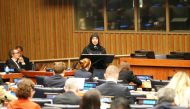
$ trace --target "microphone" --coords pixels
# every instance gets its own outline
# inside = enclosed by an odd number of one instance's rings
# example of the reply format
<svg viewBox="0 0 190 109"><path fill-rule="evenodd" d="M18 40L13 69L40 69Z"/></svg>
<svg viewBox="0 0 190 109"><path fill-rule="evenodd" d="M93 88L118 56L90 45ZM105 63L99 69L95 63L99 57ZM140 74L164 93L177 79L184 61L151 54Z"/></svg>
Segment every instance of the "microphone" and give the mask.
<svg viewBox="0 0 190 109"><path fill-rule="evenodd" d="M94 46L94 49L98 49L98 47L96 46Z"/></svg>

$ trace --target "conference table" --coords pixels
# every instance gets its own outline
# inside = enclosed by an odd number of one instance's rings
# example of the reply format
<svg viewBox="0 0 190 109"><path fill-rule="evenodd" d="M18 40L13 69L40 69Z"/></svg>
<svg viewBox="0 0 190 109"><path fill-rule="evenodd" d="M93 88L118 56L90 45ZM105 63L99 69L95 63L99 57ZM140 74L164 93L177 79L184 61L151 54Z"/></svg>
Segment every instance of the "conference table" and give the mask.
<svg viewBox="0 0 190 109"><path fill-rule="evenodd" d="M0 77L4 80L8 79L9 82L13 83L14 81L14 79L21 78L23 77L23 74L21 73L12 73L6 74L5 72L1 72L0 75Z"/></svg>
<svg viewBox="0 0 190 109"><path fill-rule="evenodd" d="M136 58L132 58L129 57L125 58L120 58L120 62L127 62L131 65L131 69L134 73L136 75L149 75L153 76L153 79L164 80L168 80L168 77L172 77L176 72L180 71L184 71L188 73L190 76L190 60L184 60L166 59L152 59Z"/></svg>

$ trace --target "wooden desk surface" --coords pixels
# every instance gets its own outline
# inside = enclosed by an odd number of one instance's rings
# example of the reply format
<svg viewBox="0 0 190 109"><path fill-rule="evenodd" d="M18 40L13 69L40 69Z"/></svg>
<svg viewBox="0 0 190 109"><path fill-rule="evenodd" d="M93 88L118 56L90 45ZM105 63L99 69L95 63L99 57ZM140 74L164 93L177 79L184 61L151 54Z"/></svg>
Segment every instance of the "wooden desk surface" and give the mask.
<svg viewBox="0 0 190 109"><path fill-rule="evenodd" d="M130 65L145 66L160 66L165 67L163 66L168 67L185 67L190 68L190 60L179 60L163 59L151 59L135 58L120 58L120 62L125 61L129 63L130 63Z"/></svg>
<svg viewBox="0 0 190 109"><path fill-rule="evenodd" d="M51 76L55 74L53 72L39 71L22 71L21 73L25 76L30 77L43 76Z"/></svg>
<svg viewBox="0 0 190 109"><path fill-rule="evenodd" d="M120 62L125 61L123 62L128 62L131 66L131 70L133 71L135 75L149 75L153 76L154 79L165 80L167 80L169 76L170 77L173 76L176 72L180 71L184 71L188 73L190 76L190 60L180 60L164 59L151 59L135 58L120 58Z"/></svg>
<svg viewBox="0 0 190 109"><path fill-rule="evenodd" d="M9 79L11 81L9 82L14 82L14 79L17 78L22 78L23 76L23 74L21 73L10 73L8 74L0 73L0 77L3 79Z"/></svg>

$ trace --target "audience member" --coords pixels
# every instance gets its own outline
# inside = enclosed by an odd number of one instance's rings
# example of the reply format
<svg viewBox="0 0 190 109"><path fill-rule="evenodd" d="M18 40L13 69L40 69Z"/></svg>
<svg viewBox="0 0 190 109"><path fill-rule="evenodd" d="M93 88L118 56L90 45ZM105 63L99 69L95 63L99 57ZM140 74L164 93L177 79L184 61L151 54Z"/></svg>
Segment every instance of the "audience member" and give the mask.
<svg viewBox="0 0 190 109"><path fill-rule="evenodd" d="M101 96L99 91L95 89L90 89L92 90L87 91L82 98L81 104L80 105L80 109L100 109L101 104L100 100Z"/></svg>
<svg viewBox="0 0 190 109"><path fill-rule="evenodd" d="M56 104L65 104L76 105L80 105L80 98L81 97L77 96L78 91L79 93L79 88L77 84L75 83L77 82L75 78L70 78L66 80L64 88L65 91L66 92L60 95L58 95L53 99L53 103Z"/></svg>
<svg viewBox="0 0 190 109"><path fill-rule="evenodd" d="M85 58L81 60L80 60L79 64L80 62L81 69L77 70L74 75L75 77L84 78L91 78L92 74L93 73L89 72L90 66L91 68L91 63L90 59L86 58Z"/></svg>
<svg viewBox="0 0 190 109"><path fill-rule="evenodd" d="M177 72L173 77L169 83L166 87L169 88L171 88L175 90L175 95L176 93L175 100L175 104L181 107L185 107L190 108L190 80L189 75L185 72L179 71L181 72Z"/></svg>
<svg viewBox="0 0 190 109"><path fill-rule="evenodd" d="M175 94L175 90L171 88L162 88L158 91L157 95L158 93L158 101L157 105L152 109L187 109L185 108L184 108L176 106L176 104L174 102Z"/></svg>
<svg viewBox="0 0 190 109"><path fill-rule="evenodd" d="M21 67L21 63L18 62L19 57L20 59L20 54L18 50L15 49L11 49L9 52L9 56L10 58L6 61L6 65L11 69L14 69L14 72L20 72L22 68Z"/></svg>
<svg viewBox="0 0 190 109"><path fill-rule="evenodd" d="M109 66L108 66L104 75L106 80L106 82L98 86L97 88L101 93L102 95L107 96L125 97L129 98L131 103L134 101L131 99L131 95L127 87L120 84L117 84L118 77L119 75L119 71L118 67L114 66L115 65L111 65Z"/></svg>
<svg viewBox="0 0 190 109"><path fill-rule="evenodd" d="M64 78L64 71L66 68L66 67L65 63L61 62L55 62L54 65L54 69L55 75L54 76L46 77L44 79L44 85L47 87L56 87L63 88L65 84L66 78Z"/></svg>
<svg viewBox="0 0 190 109"><path fill-rule="evenodd" d="M19 54L20 52L20 57L18 61L21 63L23 69L28 70L32 70L32 65L29 60L29 58L24 56L23 53L23 47L21 46L16 46L16 48L14 49L18 50Z"/></svg>
<svg viewBox="0 0 190 109"><path fill-rule="evenodd" d="M115 98L113 102L112 100L111 107L111 109L130 109L130 107L129 103L127 99L123 97L117 97L119 98Z"/></svg>
<svg viewBox="0 0 190 109"><path fill-rule="evenodd" d="M22 78L24 79L20 79L22 80L18 83L16 91L16 95L18 98L18 100L13 101L8 104L8 109L41 109L39 105L31 101L30 98L32 98L32 97L34 93L34 82L33 84L32 80L26 78Z"/></svg>
<svg viewBox="0 0 190 109"><path fill-rule="evenodd" d="M142 81L137 78L133 73L134 72L130 70L130 65L126 62L121 62L120 67L121 70L119 74L119 80L123 80L123 83L128 83L132 82L138 85L138 86L142 85Z"/></svg>
<svg viewBox="0 0 190 109"><path fill-rule="evenodd" d="M4 86L0 86L0 101L10 101L18 99L17 98L9 92L5 90ZM7 87L8 87L8 86L7 85Z"/></svg>

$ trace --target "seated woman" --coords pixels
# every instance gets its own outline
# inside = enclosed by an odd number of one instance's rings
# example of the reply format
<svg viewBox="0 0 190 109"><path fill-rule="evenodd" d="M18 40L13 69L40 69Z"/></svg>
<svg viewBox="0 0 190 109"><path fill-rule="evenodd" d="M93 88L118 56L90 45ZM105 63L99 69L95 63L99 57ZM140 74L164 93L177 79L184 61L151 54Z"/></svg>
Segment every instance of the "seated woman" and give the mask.
<svg viewBox="0 0 190 109"><path fill-rule="evenodd" d="M86 58L83 59L79 61L81 62L79 62L81 67L81 69L77 70L74 75L75 77L82 78L91 78L92 74L93 73L89 72L90 66L91 68L91 63L90 59Z"/></svg>
<svg viewBox="0 0 190 109"><path fill-rule="evenodd" d="M24 79L20 79L22 80L18 83L16 91L16 95L18 99L18 100L13 101L8 104L8 109L41 109L39 105L31 101L30 98L32 98L32 97L34 93L34 82L33 84L32 80L26 78L22 78Z"/></svg>
<svg viewBox="0 0 190 109"><path fill-rule="evenodd" d="M99 91L95 89L90 89L92 90L87 91L82 98L80 105L80 109L100 109L101 102L100 101L101 95Z"/></svg>
<svg viewBox="0 0 190 109"><path fill-rule="evenodd" d="M177 106L183 107L190 108L190 79L189 75L185 72L179 71L181 72L178 72L174 75L169 83L166 87L167 88L171 88L175 90L175 94L176 94L174 101Z"/></svg>
<svg viewBox="0 0 190 109"><path fill-rule="evenodd" d="M132 82L138 85L138 86L142 85L142 81L137 78L137 77L133 75L133 71L130 70L130 65L126 62L121 62L120 67L120 69L119 78L117 79L122 80L123 80L123 83L128 83Z"/></svg>

